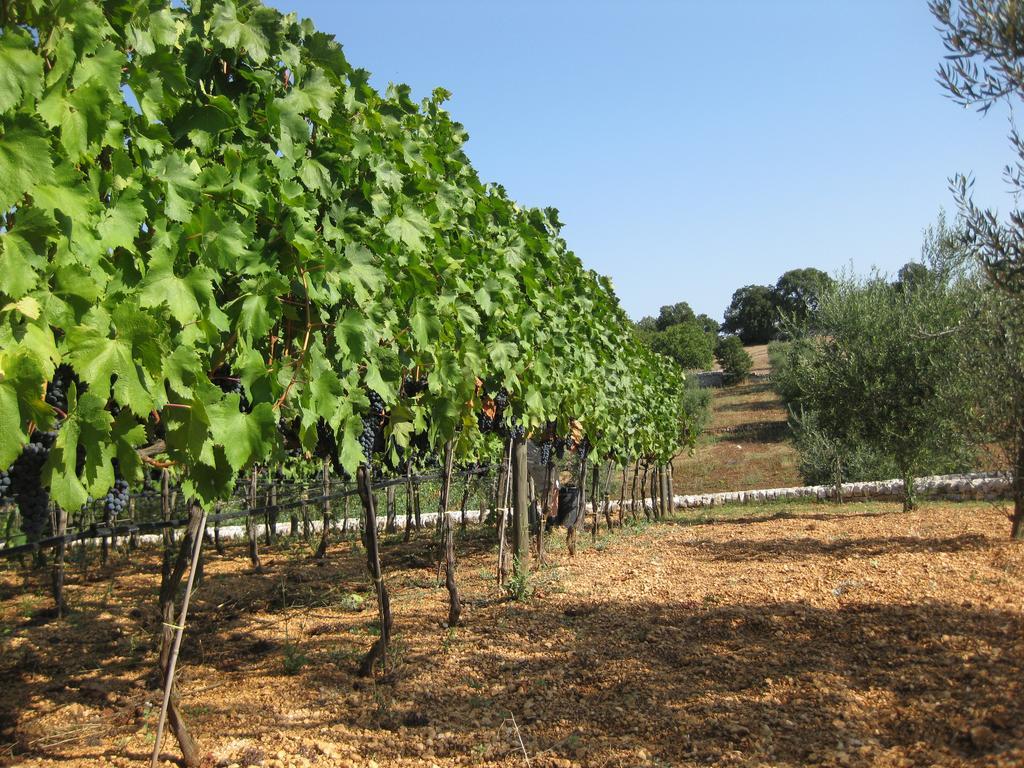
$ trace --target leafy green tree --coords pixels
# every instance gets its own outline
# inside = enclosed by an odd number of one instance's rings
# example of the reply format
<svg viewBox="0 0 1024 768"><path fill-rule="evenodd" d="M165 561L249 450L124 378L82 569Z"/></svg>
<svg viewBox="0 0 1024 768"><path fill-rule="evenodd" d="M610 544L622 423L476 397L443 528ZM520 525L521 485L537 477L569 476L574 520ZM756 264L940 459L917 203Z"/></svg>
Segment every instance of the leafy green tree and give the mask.
<svg viewBox="0 0 1024 768"><path fill-rule="evenodd" d="M1016 301L1005 293L991 286L987 286L968 322L966 332L962 337L960 368L966 375L962 394L972 406L967 411L970 434L975 444L985 451L994 464L1008 469L1013 482L1014 511L1011 516L1011 538L1024 540L1024 490L1021 486L1024 475L1024 314Z"/></svg>
<svg viewBox="0 0 1024 768"><path fill-rule="evenodd" d="M744 344L759 344L766 343L775 337L778 315L775 304L772 289L766 286L756 285L748 285L734 292L729 306L726 310L722 329L725 333L737 335Z"/></svg>
<svg viewBox="0 0 1024 768"><path fill-rule="evenodd" d="M670 326L665 330L652 335L650 341L653 350L671 358L683 368L690 370L705 370L711 367L714 357L715 341L695 320Z"/></svg>
<svg viewBox="0 0 1024 768"><path fill-rule="evenodd" d="M900 290L907 291L914 290L917 286L925 284L928 279L928 269L924 264L917 262L908 262L899 269L894 285Z"/></svg>
<svg viewBox="0 0 1024 768"><path fill-rule="evenodd" d="M636 323L636 327L639 332L646 334L654 333L659 330L656 319L650 316L646 316Z"/></svg>
<svg viewBox="0 0 1024 768"><path fill-rule="evenodd" d="M821 335L804 340L789 359L786 389L821 433L820 445L834 449L838 463L852 460L854 455L874 455L893 463L905 483L904 509L915 507L913 478L923 473L959 470L972 465L962 428L966 407L958 361L958 330L968 313L971 293L967 282L940 269L928 270L928 280L913 291L900 291L878 273L863 280L845 278L822 298L816 322ZM843 475L843 467L837 467L835 477Z"/></svg>
<svg viewBox="0 0 1024 768"><path fill-rule="evenodd" d="M794 319L802 325L816 311L822 294L832 286L834 281L823 271L813 268L792 269L781 275L772 291L772 297L776 310L786 316Z"/></svg>
<svg viewBox="0 0 1024 768"><path fill-rule="evenodd" d="M984 371L974 390L979 400L975 414L981 417L983 430L998 447L1013 484L1014 507L1012 536L1024 539L1024 414L1019 403L1024 401L1024 378L1021 374L1021 328L1019 318L1024 317L1024 210L1013 208L1004 222L995 211L976 206L971 194L971 182L962 175L953 180L954 193L965 227L970 251L984 271L991 293L986 295L970 346L974 371ZM939 24L940 33L948 55L938 71L940 81L954 103L986 113L997 103L1006 102L1012 109L1024 100L1024 73L1021 53L1024 49L1024 6L1012 0L931 0L930 7ZM1018 196L1024 189L1024 138L1013 128L1009 136L1014 159L1007 167L1006 175Z"/></svg>
<svg viewBox="0 0 1024 768"><path fill-rule="evenodd" d="M695 320L695 314L690 306L687 302L679 302L674 304L661 307L659 313L656 323L657 330L663 331L675 325Z"/></svg>
<svg viewBox="0 0 1024 768"><path fill-rule="evenodd" d="M704 332L716 338L721 328L721 324L716 320L707 315L702 313L696 317L696 321L701 327Z"/></svg>
<svg viewBox="0 0 1024 768"><path fill-rule="evenodd" d="M724 374L724 383L728 385L741 383L748 377L753 367L753 361L748 352L744 349L742 341L736 336L726 336L719 342L715 354Z"/></svg>

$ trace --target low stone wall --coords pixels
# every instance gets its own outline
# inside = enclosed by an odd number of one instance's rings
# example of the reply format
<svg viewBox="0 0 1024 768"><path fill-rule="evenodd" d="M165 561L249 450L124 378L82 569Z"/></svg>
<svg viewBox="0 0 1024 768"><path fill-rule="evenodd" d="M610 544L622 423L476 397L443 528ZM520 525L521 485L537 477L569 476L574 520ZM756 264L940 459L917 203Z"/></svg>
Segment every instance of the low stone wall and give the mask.
<svg viewBox="0 0 1024 768"><path fill-rule="evenodd" d="M915 482L920 498L955 500L994 500L1009 497L1012 484L1006 475L993 473L919 477ZM677 495L673 497L674 509L707 508L732 504L756 504L773 501L827 500L835 497L835 486L804 486L798 487L753 490L695 495ZM866 500L897 501L902 498L903 483L900 479L874 482L846 483L841 486L844 500ZM220 527L220 536L224 539L239 539L247 535L243 524L233 524ZM425 512L420 516L423 526L435 527L438 516L438 512ZM467 510L467 522L481 523L481 510ZM278 521L277 530L278 535L286 535L290 529L290 521ZM161 536L154 534L140 536L140 540L158 542ZM396 519L398 530L404 530L405 519L404 511ZM457 524L461 519L460 511L449 511L448 516ZM380 530L385 528L386 516L378 514L377 520ZM647 508L652 508L652 500L648 498L637 502ZM611 500L609 509L618 512L618 500ZM317 534L322 524L315 519L311 525ZM359 517L353 517L349 522L350 526L358 527ZM257 527L262 536L264 526L261 520ZM211 537L214 529L211 525L206 531ZM334 528L340 529L341 521L335 521ZM591 509L588 498L587 515ZM599 511L603 513L603 506L599 504Z"/></svg>
<svg viewBox="0 0 1024 768"><path fill-rule="evenodd" d="M1007 497L1012 489L1010 479L1002 473L977 473L921 477L915 480L915 487L920 498L955 500L994 500ZM676 495L672 501L677 508L693 508L718 506L728 504L762 503L766 501L787 500L822 500L835 498L836 487L819 485L694 495ZM903 480L886 480L870 482L845 483L841 486L843 500L877 500L890 501L902 499L903 493Z"/></svg>

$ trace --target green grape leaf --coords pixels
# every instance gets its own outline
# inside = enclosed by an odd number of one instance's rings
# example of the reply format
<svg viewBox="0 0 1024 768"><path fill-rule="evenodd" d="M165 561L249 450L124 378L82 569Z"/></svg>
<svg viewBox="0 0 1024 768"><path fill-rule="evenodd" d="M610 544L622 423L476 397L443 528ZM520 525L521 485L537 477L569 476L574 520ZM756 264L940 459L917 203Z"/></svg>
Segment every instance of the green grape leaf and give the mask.
<svg viewBox="0 0 1024 768"><path fill-rule="evenodd" d="M0 180L0 210L7 210L20 201L25 193L33 191L38 185L53 181L53 168L49 143L42 127L38 122L24 115L18 115L0 135Z"/></svg>
<svg viewBox="0 0 1024 768"><path fill-rule="evenodd" d="M38 98L41 92L43 80L43 59L32 50L32 38L24 31L14 27L6 27L0 39L0 113L6 112L16 106L26 97Z"/></svg>
<svg viewBox="0 0 1024 768"><path fill-rule="evenodd" d="M79 399L73 382L68 391L68 414L57 434L57 438L43 469L43 480L49 487L54 500L65 510L75 510L86 503L88 496L99 497L113 485L115 478L111 461L115 455L115 448L109 440L112 417L106 409L106 400L90 392L85 392ZM83 450L85 458L81 478L77 472L79 447Z"/></svg>
<svg viewBox="0 0 1024 768"><path fill-rule="evenodd" d="M264 62L268 56L268 41L262 30L248 23L242 21L238 18L237 9L233 0L225 0L216 6L213 14L212 31L215 38L228 48L244 49L257 64Z"/></svg>
<svg viewBox="0 0 1024 768"><path fill-rule="evenodd" d="M401 215L397 215L389 220L384 228L385 233L394 241L402 243L414 252L421 252L425 251L424 237L430 237L432 233L431 227L421 213L412 208L406 208Z"/></svg>
<svg viewBox="0 0 1024 768"><path fill-rule="evenodd" d="M134 242L146 217L146 209L136 193L130 190L123 193L114 206L106 210L98 226L101 247L112 248L122 247L129 250L134 250Z"/></svg>
<svg viewBox="0 0 1024 768"><path fill-rule="evenodd" d="M237 472L268 455L276 437L277 419L271 405L265 402L257 405L250 414L241 413L239 407L240 399L237 394L229 394L221 401L210 405L207 409L210 421L212 437L215 443L223 448L225 457L233 470Z"/></svg>

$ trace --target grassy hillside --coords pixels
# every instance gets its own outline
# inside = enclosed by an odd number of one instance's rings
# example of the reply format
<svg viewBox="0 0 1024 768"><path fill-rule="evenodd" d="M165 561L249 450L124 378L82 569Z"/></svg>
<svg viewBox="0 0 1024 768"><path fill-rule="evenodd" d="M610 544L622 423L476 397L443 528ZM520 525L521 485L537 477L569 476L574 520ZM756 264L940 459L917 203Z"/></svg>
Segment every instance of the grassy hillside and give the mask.
<svg viewBox="0 0 1024 768"><path fill-rule="evenodd" d="M768 382L761 381L713 390L711 422L707 431L699 439L693 455L680 455L675 460L674 489L676 493L704 493L802 485L797 469L799 458L790 438L785 408ZM764 359L760 364L766 373L768 369L766 346L757 353ZM757 352L759 348L749 348L750 352Z"/></svg>

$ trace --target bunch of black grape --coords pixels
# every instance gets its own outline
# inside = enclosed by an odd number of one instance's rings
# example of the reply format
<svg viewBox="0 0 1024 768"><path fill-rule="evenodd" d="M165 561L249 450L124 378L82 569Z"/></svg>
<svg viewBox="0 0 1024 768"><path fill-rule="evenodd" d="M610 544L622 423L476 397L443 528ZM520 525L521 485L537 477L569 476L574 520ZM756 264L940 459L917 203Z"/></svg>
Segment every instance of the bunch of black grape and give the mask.
<svg viewBox="0 0 1024 768"><path fill-rule="evenodd" d="M122 513L128 509L129 499L129 487L127 482L122 479L116 479L114 485L103 498L103 506L106 517L110 519L115 519Z"/></svg>
<svg viewBox="0 0 1024 768"><path fill-rule="evenodd" d="M493 398L494 410L494 416L489 416L483 409L478 415L478 427L481 433L498 432L502 432L503 418L503 414L508 404L508 393L506 389L502 388Z"/></svg>
<svg viewBox="0 0 1024 768"><path fill-rule="evenodd" d="M479 432L486 434L495 430L497 420L489 416L485 411L481 410L477 415Z"/></svg>
<svg viewBox="0 0 1024 768"><path fill-rule="evenodd" d="M410 375L404 377L403 387L403 391L406 397L414 397L427 390L428 386L426 377L414 378Z"/></svg>
<svg viewBox="0 0 1024 768"><path fill-rule="evenodd" d="M315 454L318 458L327 459L331 462L332 467L338 475L342 475L343 469L340 464L335 433L324 419L319 419L317 423L317 437L318 439Z"/></svg>
<svg viewBox="0 0 1024 768"><path fill-rule="evenodd" d="M516 440L522 440L525 436L526 432L524 426L517 423L515 423L510 426L509 433L512 438Z"/></svg>
<svg viewBox="0 0 1024 768"><path fill-rule="evenodd" d="M546 441L540 444L540 462L542 466L547 466L552 463L553 445L551 441Z"/></svg>
<svg viewBox="0 0 1024 768"><path fill-rule="evenodd" d="M79 394L83 391L72 368L66 364L61 364L56 368L53 379L47 386L45 400L52 407L61 412L66 413L68 409L67 393L71 383L74 382L78 386Z"/></svg>
<svg viewBox="0 0 1024 768"><path fill-rule="evenodd" d="M385 411L385 403L379 394L371 390L368 394L370 405L369 415L363 418L363 428L358 441L368 462L371 458L374 452L383 450L384 445L383 422Z"/></svg>
<svg viewBox="0 0 1024 768"><path fill-rule="evenodd" d="M553 448L558 459L563 459L566 450L572 451L575 446L574 440L570 437L566 438L555 438Z"/></svg>
<svg viewBox="0 0 1024 768"><path fill-rule="evenodd" d="M231 371L226 367L222 366L215 371L211 377L211 381L215 384L226 394L237 394L240 399L239 407L241 412L247 413L251 412L251 405L248 400L244 391L240 378L232 375Z"/></svg>
<svg viewBox="0 0 1024 768"><path fill-rule="evenodd" d="M29 540L36 540L43 535L49 522L49 492L41 484L41 471L56 438L56 432L42 432L37 430L22 451L9 470L11 488L17 500L21 518L21 528Z"/></svg>

